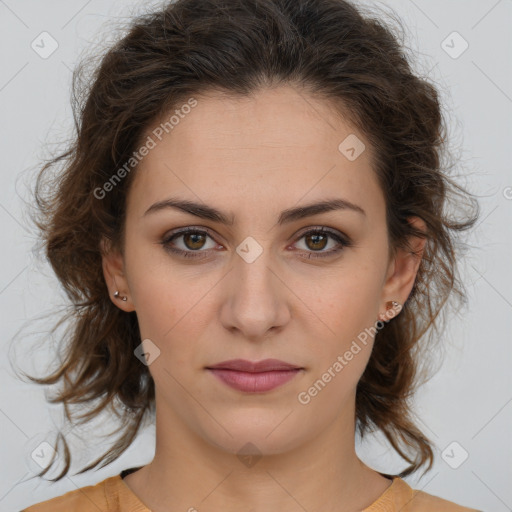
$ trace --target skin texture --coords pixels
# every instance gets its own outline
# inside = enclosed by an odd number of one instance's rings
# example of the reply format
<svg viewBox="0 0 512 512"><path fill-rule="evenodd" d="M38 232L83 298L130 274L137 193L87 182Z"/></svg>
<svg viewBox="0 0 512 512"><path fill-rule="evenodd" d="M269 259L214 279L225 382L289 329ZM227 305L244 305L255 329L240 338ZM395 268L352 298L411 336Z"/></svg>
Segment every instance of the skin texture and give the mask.
<svg viewBox="0 0 512 512"><path fill-rule="evenodd" d="M198 103L141 161L127 199L125 255L112 251L103 257L104 277L114 304L125 311L136 311L142 339L151 339L161 353L149 366L156 388L156 455L151 463L125 478L125 482L152 511L200 509L205 511L266 510L319 511L360 510L374 502L392 483L361 462L355 452L355 391L371 353L373 338L307 405L296 398L326 372L365 328L375 326L389 299L404 304L412 288L420 259L402 250L389 260L384 197L372 168L371 148L365 138L334 113L332 106L290 86L279 86L242 99L219 94L196 96ZM234 357L255 361L274 357L305 368L284 386L265 393L250 394L234 390L215 378L205 367ZM327 212L279 226L276 219L284 209L332 198L343 198L365 209L366 215L349 210ZM152 204L172 196L212 205L235 219L231 227L170 208L144 215ZM204 259L184 258L168 253L160 242L173 230L190 226L210 229L212 236L194 239L185 234L170 243L181 250L202 251ZM339 246L335 238L317 241L304 233L324 226L348 236L353 244L330 256L313 258ZM355 161L350 161L337 148L349 134L356 134L367 148ZM263 251L249 264L235 250L250 235ZM249 442L257 447L258 460L248 466L236 454ZM421 257L424 241L416 238L411 242ZM113 297L115 290L128 297L125 302ZM422 220L410 219L424 228Z"/></svg>

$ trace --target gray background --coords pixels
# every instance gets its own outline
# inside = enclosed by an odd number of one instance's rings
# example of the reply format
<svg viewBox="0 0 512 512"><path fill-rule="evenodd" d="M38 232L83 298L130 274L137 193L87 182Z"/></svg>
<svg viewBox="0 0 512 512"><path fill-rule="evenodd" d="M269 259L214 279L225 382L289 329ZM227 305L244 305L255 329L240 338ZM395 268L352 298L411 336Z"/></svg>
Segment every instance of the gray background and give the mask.
<svg viewBox="0 0 512 512"><path fill-rule="evenodd" d="M450 118L453 147L460 148L461 170L467 177L466 186L481 197L482 214L464 262L462 276L468 287L468 306L453 318L443 336L439 372L417 393L416 408L419 424L437 447L436 464L429 473L406 478L412 487L485 511L502 512L512 510L512 379L511 374L512 262L512 192L511 153L512 75L510 67L512 52L512 0L389 0L363 3L394 9L408 28L408 46L419 56L418 68L438 83ZM35 257L36 231L29 221L26 203L32 203L28 189L41 158L47 158L51 149L71 134L72 120L69 102L71 72L84 49L107 47L114 34L105 27L113 21L129 21L129 16L160 2L88 0L58 1L0 0L1 66L0 70L1 150L0 226L2 230L0 258L1 363L0 368L0 511L12 511L118 474L122 469L150 462L154 453L154 432L151 425L119 460L97 472L73 476L86 462L94 459L108 445L91 435L115 426L105 418L80 432L84 440L70 436L72 447L79 455L69 476L54 484L31 478L36 467L31 455L62 421L62 410L46 403L44 389L18 380L8 359L15 357L17 366L26 370L43 369L54 357L54 341L43 333L57 317L38 318L51 312L65 300L48 266ZM358 445L358 452L364 461L379 471L396 472L406 465L376 436ZM59 45L53 54L43 59L30 45L45 30ZM469 48L458 56L466 40ZM51 48L49 39L44 48ZM467 452L467 459L458 465Z"/></svg>

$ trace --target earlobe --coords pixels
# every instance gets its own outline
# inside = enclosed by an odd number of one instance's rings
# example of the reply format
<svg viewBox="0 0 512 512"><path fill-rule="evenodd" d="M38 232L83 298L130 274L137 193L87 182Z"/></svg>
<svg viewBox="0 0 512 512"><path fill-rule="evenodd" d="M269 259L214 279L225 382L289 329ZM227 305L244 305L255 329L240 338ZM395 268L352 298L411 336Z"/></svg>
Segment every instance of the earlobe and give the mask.
<svg viewBox="0 0 512 512"><path fill-rule="evenodd" d="M106 240L102 239L100 243L103 273L110 298L114 304L124 311L129 312L134 311L134 307L130 299L129 289L124 270L124 263L122 255L118 250L112 249Z"/></svg>
<svg viewBox="0 0 512 512"><path fill-rule="evenodd" d="M398 302L391 300L386 303L386 312L382 314L379 314L379 318L382 322L386 322L395 317L401 310L403 306Z"/></svg>
<svg viewBox="0 0 512 512"><path fill-rule="evenodd" d="M117 289L114 293L114 298L124 300L122 301L127 301L127 296L124 296L120 295L118 290ZM115 280L114 283L115 285Z"/></svg>

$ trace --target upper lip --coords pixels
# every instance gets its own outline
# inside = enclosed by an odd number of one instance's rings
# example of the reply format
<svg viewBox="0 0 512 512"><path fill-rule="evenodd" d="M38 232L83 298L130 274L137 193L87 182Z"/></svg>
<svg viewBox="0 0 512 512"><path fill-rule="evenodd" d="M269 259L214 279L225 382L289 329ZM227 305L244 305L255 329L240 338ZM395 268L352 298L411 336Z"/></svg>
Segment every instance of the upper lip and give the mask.
<svg viewBox="0 0 512 512"><path fill-rule="evenodd" d="M234 359L232 360L224 361L214 365L206 367L208 369L224 369L247 372L253 372L251 373L274 371L283 370L302 369L301 367L276 359L267 359L255 362L241 359Z"/></svg>

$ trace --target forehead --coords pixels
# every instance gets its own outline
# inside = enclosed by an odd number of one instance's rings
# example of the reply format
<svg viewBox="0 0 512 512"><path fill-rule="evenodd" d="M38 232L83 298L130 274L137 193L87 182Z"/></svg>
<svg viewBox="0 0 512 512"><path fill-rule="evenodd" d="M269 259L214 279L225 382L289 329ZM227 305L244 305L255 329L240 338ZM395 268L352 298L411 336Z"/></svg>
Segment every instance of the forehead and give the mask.
<svg viewBox="0 0 512 512"><path fill-rule="evenodd" d="M193 96L197 102L194 107L180 110L180 105L146 130L144 138L151 137L155 145L139 163L130 195L132 205L141 215L149 205L172 194L213 204L224 204L228 199L236 210L234 194L245 199L239 207L282 203L283 209L299 202L303 197L305 202L337 194L355 203L383 208L383 200L372 166L371 148L364 138L325 101L314 98L306 93L287 86L262 90L248 97L235 97L224 94ZM346 148L355 144L358 155L355 159L347 157ZM168 121L175 112L172 125Z"/></svg>

